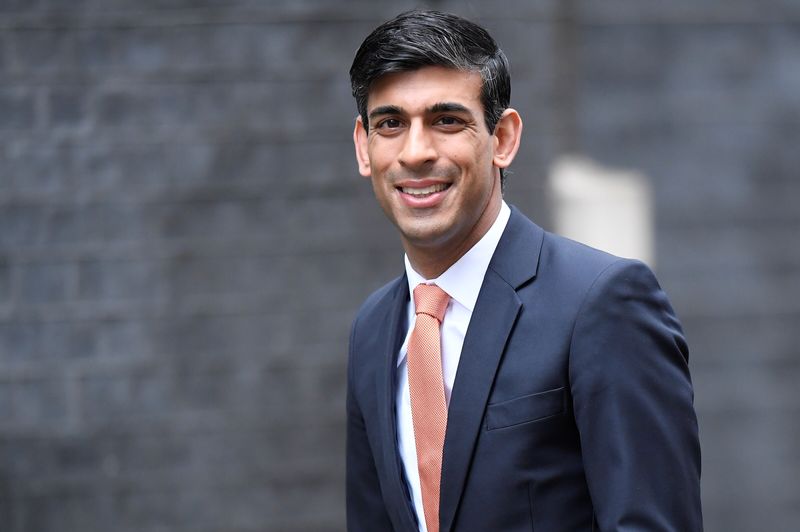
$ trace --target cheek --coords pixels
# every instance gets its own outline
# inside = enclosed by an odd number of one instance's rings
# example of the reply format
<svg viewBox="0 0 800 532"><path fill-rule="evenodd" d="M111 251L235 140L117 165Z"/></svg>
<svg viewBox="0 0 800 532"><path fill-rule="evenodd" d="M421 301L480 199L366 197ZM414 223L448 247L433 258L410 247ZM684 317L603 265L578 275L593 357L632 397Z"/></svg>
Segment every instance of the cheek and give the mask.
<svg viewBox="0 0 800 532"><path fill-rule="evenodd" d="M468 154L462 154L461 159L453 159L460 167L465 174L468 174L470 180L474 182L477 188L479 182L490 182L494 167L493 163L493 159L487 151L476 151Z"/></svg>
<svg viewBox="0 0 800 532"><path fill-rule="evenodd" d="M462 166L468 166L476 170L481 170L488 166L492 166L493 155L494 151L491 146L492 138L478 140L476 139L472 142L462 144L459 148L452 151L452 160L458 160Z"/></svg>
<svg viewBox="0 0 800 532"><path fill-rule="evenodd" d="M392 166L394 159L392 153L388 147L383 147L379 150L373 150L370 155L370 164L373 172L378 172L382 174L388 171Z"/></svg>

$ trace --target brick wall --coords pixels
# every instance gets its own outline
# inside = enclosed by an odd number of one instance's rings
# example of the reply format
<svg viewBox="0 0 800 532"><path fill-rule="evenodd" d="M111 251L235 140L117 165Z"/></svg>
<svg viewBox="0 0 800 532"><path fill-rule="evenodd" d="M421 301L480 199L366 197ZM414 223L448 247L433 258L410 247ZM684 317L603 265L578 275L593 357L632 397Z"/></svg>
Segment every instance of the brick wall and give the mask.
<svg viewBox="0 0 800 532"><path fill-rule="evenodd" d="M350 138L354 109L346 76L353 52L371 27L414 2L113 0L0 2L0 530L12 532L297 531L343 530L343 427L344 365L349 319L365 295L400 270L402 250L375 203L367 182L357 176ZM644 170L656 187L658 272L687 328L704 450L704 501L709 531L786 530L800 518L798 394L800 294L798 143L800 135L800 10L791 2L652 2L521 1L429 3L485 22L506 50L513 64L514 102L526 121L525 139L509 184L508 199L547 227L549 216L544 181L548 166L562 151L581 151L602 163Z"/></svg>

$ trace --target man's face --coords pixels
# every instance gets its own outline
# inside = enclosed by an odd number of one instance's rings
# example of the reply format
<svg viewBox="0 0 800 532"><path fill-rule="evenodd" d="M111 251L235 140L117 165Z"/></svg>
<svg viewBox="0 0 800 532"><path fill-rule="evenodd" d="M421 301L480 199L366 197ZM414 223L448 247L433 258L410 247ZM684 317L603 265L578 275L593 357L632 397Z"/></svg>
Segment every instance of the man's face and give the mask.
<svg viewBox="0 0 800 532"><path fill-rule="evenodd" d="M486 128L480 96L482 81L478 73L431 66L412 71L386 75L374 83L369 93L367 107L369 124L368 133L358 121L354 135L360 173L371 180L376 197L388 217L398 228L406 248L433 251L466 247L465 251L481 237L494 220L502 197L498 170L493 163L498 140Z"/></svg>

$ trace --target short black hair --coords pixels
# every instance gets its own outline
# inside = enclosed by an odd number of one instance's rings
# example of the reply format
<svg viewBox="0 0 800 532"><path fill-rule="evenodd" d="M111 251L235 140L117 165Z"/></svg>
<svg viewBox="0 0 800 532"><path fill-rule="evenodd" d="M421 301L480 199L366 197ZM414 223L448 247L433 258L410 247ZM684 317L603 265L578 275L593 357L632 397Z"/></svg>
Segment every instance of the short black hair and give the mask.
<svg viewBox="0 0 800 532"><path fill-rule="evenodd" d="M412 10L401 14L377 27L362 43L356 54L350 70L352 91L365 128L368 130L367 102L369 89L374 82L386 74L411 71L427 66L438 66L478 72L482 78L481 100L487 129L492 133L503 112L510 104L511 87L508 60L495 41L485 29L472 22L451 14L430 10Z"/></svg>

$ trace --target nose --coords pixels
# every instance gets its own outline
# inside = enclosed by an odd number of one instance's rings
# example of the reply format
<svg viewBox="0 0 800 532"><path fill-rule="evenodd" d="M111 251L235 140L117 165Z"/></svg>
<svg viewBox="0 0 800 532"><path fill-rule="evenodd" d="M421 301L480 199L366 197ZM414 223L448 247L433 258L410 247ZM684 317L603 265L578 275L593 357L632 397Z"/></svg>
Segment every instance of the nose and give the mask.
<svg viewBox="0 0 800 532"><path fill-rule="evenodd" d="M437 157L437 153L430 133L424 125L418 121L415 121L410 124L399 158L400 164L407 167L416 167L433 162Z"/></svg>

